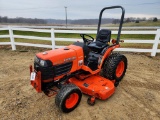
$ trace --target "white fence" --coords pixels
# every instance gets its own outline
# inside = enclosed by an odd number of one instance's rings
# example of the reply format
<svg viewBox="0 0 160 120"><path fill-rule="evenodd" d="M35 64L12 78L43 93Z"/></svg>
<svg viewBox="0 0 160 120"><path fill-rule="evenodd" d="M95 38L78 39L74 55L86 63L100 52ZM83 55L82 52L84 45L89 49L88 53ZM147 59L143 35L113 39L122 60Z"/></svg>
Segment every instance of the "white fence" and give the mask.
<svg viewBox="0 0 160 120"><path fill-rule="evenodd" d="M82 33L91 34L96 34L96 31L80 30L54 30L53 28L49 29L37 29L23 28L9 27L7 28L0 28L0 32L2 30L7 30L9 31L9 35L0 35L0 38L10 38L10 42L0 42L0 45L10 45L12 46L12 50L16 50L16 45L27 46L42 47L47 48L51 48L53 49L63 47L65 46L59 46L55 45L55 41L82 41L82 39L68 38L57 38L55 37L55 33L78 33L78 34ZM124 40L125 43L135 43L139 44L140 43L144 43L153 44L153 45L152 49L146 49L140 48L142 49L136 48L118 48L114 51L119 51L136 52L147 52L151 53L151 56L155 56L157 54L155 53L160 53L160 49L158 49L158 44L160 44L160 29L155 30L157 31L122 31L121 34L153 34L155 35L155 39L153 40ZM51 34L51 37L42 37L32 36L14 35L13 32L14 30L21 31L27 31L49 33ZM27 43L17 42L14 41L15 38L31 39L40 40L46 40L51 41L52 45L36 44ZM117 34L117 31L112 31L112 34Z"/></svg>
<svg viewBox="0 0 160 120"><path fill-rule="evenodd" d="M97 30L97 26L93 26L79 25L68 25L66 29L66 26L46 26L48 25L42 26L35 26L31 25L27 26L21 25L23 26L17 25L19 26L13 25L10 27L19 28L26 28L41 29L52 29L50 28L58 29L62 29L77 30ZM148 27L140 26L141 27L137 26L133 27L133 26L131 27L123 27L123 30L155 30L160 29L160 27L158 26L146 26ZM107 28L108 29L113 30L117 29L116 30L120 28L118 27L107 27ZM5 28L9 26L5 25L0 25L0 27L1 27ZM102 25L101 29L105 29L106 27L104 27Z"/></svg>

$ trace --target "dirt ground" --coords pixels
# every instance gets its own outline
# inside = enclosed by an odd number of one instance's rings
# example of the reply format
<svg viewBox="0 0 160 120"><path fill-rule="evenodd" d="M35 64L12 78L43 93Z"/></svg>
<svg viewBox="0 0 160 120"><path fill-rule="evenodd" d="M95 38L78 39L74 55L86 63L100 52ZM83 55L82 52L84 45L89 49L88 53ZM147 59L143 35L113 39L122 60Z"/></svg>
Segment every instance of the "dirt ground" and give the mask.
<svg viewBox="0 0 160 120"><path fill-rule="evenodd" d="M117 88L115 94L110 98L104 101L96 100L96 104L93 106L89 106L86 101L87 101L88 95L83 95L80 105L72 112L67 114L63 113L59 111L55 104L55 97L48 97L43 94L45 93L38 93L34 90L30 84L29 65L33 63L34 55L40 51L32 50L27 52L23 52L7 50L0 49L0 112L0 119L3 120L51 120L131 120L160 120L160 55L153 58L148 55L139 54L131 53L124 53L128 59L128 68L125 76L120 84Z"/></svg>

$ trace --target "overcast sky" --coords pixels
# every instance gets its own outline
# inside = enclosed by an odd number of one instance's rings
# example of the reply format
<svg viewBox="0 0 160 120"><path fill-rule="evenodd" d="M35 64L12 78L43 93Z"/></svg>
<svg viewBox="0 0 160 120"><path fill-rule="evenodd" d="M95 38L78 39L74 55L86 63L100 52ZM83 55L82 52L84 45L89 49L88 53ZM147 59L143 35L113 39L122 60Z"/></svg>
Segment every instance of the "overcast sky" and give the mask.
<svg viewBox="0 0 160 120"><path fill-rule="evenodd" d="M61 19L65 19L65 10L64 6L67 6L67 9L68 19L83 19L98 18L100 10L104 7L116 5L120 5L124 7L126 11L125 17L144 17L148 18L152 17L156 17L160 18L160 0L0 0L0 16L7 16L12 18L15 17L37 18L44 18ZM116 10L112 10L114 11L107 11L106 16L103 17L115 18L113 17L119 17L118 15L120 11Z"/></svg>

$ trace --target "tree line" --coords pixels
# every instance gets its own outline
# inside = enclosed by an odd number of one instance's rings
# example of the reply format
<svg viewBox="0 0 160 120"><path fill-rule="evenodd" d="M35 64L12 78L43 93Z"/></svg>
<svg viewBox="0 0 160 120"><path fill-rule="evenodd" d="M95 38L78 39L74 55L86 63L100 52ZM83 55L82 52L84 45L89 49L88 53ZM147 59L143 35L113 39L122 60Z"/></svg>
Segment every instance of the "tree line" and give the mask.
<svg viewBox="0 0 160 120"><path fill-rule="evenodd" d="M146 17L139 18L138 16L138 18L134 17L129 17L124 19L124 23L134 22L137 23L144 21L150 21L157 22L158 20L158 18L156 17L152 17L147 19ZM117 24L121 21L118 19L114 19L112 22L112 24Z"/></svg>
<svg viewBox="0 0 160 120"><path fill-rule="evenodd" d="M13 18L9 18L6 16L2 17L1 15L0 17L0 23L23 23L36 24L46 24L47 22L47 21L43 19L31 18L25 18L21 17Z"/></svg>
<svg viewBox="0 0 160 120"><path fill-rule="evenodd" d="M138 23L142 21L150 21L157 22L158 20L158 18L156 17L151 17L147 19L146 17L139 18L138 16L138 18L132 17L128 17L130 18L126 18L125 21L126 23L131 22L133 22Z"/></svg>
<svg viewBox="0 0 160 120"><path fill-rule="evenodd" d="M16 18L9 18L6 16L2 17L1 15L0 18L0 23L15 23L30 24L60 24L58 25L63 24L67 23L66 22L65 20L49 19L45 19L29 18L18 17ZM85 19L71 20L69 19L67 20L68 24L72 24L87 25L94 25L98 23L98 19ZM129 17L124 19L124 23L126 23L133 22L138 23L142 21L151 21L155 22L158 21L157 17L148 18L148 19L144 17L141 18ZM107 18L103 18L102 20L102 24L118 24L120 21L120 19Z"/></svg>

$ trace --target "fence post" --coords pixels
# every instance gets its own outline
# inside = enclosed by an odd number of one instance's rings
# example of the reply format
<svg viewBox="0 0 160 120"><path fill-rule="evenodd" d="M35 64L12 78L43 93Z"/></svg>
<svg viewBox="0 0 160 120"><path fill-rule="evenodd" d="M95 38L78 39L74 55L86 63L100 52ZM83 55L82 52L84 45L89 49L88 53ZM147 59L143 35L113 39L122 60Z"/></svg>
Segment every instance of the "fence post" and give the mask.
<svg viewBox="0 0 160 120"><path fill-rule="evenodd" d="M158 47L160 35L160 29L157 29L157 33L155 37L154 43L152 49L151 56L156 56L156 54Z"/></svg>
<svg viewBox="0 0 160 120"><path fill-rule="evenodd" d="M52 50L55 49L55 37L54 30L55 29L51 28L51 38L52 46Z"/></svg>
<svg viewBox="0 0 160 120"><path fill-rule="evenodd" d="M13 31L11 27L10 26L8 27L9 31L10 41L11 42L12 50L16 50L15 41L14 40Z"/></svg>

